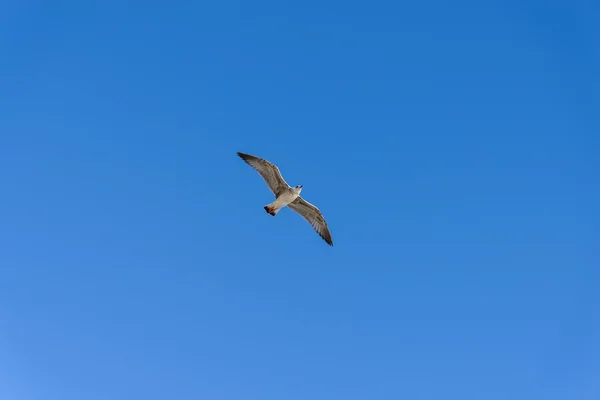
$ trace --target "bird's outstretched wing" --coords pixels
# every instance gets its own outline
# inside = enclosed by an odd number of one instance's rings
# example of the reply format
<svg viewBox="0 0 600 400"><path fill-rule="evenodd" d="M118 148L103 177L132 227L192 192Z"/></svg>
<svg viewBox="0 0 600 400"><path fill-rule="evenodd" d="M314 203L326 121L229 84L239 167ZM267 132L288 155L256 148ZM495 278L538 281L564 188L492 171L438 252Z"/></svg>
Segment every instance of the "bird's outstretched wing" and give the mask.
<svg viewBox="0 0 600 400"><path fill-rule="evenodd" d="M292 203L288 204L288 207L302 216L307 221L308 221L318 234L331 246L333 246L332 238L327 224L319 209L315 206L309 203L301 197L299 195Z"/></svg>
<svg viewBox="0 0 600 400"><path fill-rule="evenodd" d="M272 192L277 196L282 192L290 187L283 178L277 166L264 159L251 155L239 152L237 152L237 155L258 172L265 181Z"/></svg>

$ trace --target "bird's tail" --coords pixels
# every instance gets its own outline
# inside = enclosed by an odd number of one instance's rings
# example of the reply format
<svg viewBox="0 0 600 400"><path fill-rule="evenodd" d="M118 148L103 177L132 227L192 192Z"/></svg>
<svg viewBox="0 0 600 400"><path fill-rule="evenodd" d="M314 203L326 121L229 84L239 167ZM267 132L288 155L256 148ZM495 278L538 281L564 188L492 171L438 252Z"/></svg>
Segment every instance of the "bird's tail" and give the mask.
<svg viewBox="0 0 600 400"><path fill-rule="evenodd" d="M264 206L265 211L269 214L273 216L274 216L279 212L280 208L276 208L271 205L272 203L271 204Z"/></svg>

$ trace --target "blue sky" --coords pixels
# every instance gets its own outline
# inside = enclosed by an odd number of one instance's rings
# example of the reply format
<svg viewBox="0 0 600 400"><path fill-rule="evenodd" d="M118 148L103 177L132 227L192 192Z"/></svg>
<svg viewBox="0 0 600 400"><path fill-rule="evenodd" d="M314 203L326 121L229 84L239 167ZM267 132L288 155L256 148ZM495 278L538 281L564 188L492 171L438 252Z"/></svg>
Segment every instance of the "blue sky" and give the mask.
<svg viewBox="0 0 600 400"><path fill-rule="evenodd" d="M600 55L598 48L600 6L592 1L400 2L149 2L10 1L0 4L0 246L0 398L21 400L192 399L231 400L477 399L600 399L600 262L599 251ZM286 209L273 218L262 209L273 197L258 175L236 156L237 150L257 155L278 164L289 184L304 184L303 196L324 211L336 245L329 248L298 215Z"/></svg>

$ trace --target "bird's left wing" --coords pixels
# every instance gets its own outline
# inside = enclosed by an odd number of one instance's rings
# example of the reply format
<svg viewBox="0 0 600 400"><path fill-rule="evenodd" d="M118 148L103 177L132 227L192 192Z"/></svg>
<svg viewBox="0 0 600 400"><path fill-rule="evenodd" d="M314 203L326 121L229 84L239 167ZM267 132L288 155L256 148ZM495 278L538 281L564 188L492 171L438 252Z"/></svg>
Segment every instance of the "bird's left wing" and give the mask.
<svg viewBox="0 0 600 400"><path fill-rule="evenodd" d="M299 196L292 203L288 204L289 208L301 215L330 246L333 246L332 238L327 224L322 214L319 209Z"/></svg>
<svg viewBox="0 0 600 400"><path fill-rule="evenodd" d="M265 181L273 193L277 196L285 190L289 188L289 186L283 178L277 166L268 161L258 157L240 152L237 152L238 156L257 171Z"/></svg>

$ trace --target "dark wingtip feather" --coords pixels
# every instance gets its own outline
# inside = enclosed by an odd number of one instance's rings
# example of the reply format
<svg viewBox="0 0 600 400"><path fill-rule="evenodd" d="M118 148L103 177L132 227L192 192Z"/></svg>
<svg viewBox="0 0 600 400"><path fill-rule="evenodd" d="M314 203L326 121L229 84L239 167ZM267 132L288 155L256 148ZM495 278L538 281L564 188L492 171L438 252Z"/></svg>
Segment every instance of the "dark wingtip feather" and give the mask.
<svg viewBox="0 0 600 400"><path fill-rule="evenodd" d="M330 233L327 227L326 230L326 231L321 233L319 232L320 235L325 242L329 245L333 247L333 241Z"/></svg>
<svg viewBox="0 0 600 400"><path fill-rule="evenodd" d="M241 152L237 152L237 154L241 159L247 163L248 163L252 156L249 155Z"/></svg>
<svg viewBox="0 0 600 400"><path fill-rule="evenodd" d="M249 161L257 159L257 157L252 155L240 152L237 152L237 155L243 160L248 163Z"/></svg>

